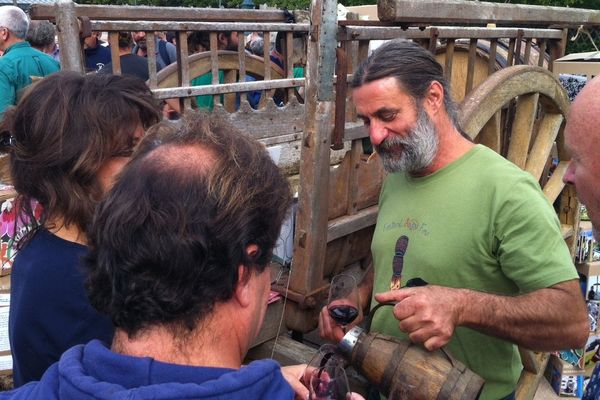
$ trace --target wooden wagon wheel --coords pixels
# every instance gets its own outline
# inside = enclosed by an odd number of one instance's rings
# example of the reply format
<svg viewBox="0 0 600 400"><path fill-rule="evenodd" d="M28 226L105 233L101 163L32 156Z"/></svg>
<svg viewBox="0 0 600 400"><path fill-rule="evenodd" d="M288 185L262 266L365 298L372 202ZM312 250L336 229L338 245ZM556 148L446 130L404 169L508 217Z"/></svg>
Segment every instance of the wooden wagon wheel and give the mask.
<svg viewBox="0 0 600 400"><path fill-rule="evenodd" d="M240 63L238 53L234 51L224 51L217 51L219 70L224 71L225 75L225 83L233 83L237 81L239 75ZM202 52L190 55L188 59L189 75L191 79L212 72L212 67L211 52ZM161 70L157 75L158 88L178 87L178 63L173 63ZM265 79L265 67L263 58L248 54L245 54L244 60L245 64L246 74L260 80ZM269 79L281 79L285 77L284 71L278 66L271 63L270 68L270 75ZM230 111L234 111L235 98L235 94L225 94L225 107Z"/></svg>
<svg viewBox="0 0 600 400"><path fill-rule="evenodd" d="M565 187L562 179L568 166L569 156L565 149L563 133L565 120L569 107L569 101L566 93L556 78L544 68L525 66L512 66L496 72L470 93L460 105L459 122L464 132L477 141L489 145L508 159L531 174L539 181L544 193L551 203L560 200L559 213L563 235L572 252L579 220L578 215L578 206L573 187ZM520 348L524 369L517 390L517 399L532 399L548 359L547 354L536 354ZM500 148L504 137L508 144L505 151Z"/></svg>

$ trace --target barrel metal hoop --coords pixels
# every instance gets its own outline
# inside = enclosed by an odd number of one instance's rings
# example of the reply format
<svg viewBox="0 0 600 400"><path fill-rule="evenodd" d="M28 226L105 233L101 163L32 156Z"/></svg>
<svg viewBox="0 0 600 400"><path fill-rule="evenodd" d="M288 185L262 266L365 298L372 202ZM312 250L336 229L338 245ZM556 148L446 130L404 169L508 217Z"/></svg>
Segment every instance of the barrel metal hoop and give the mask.
<svg viewBox="0 0 600 400"><path fill-rule="evenodd" d="M403 358L410 345L403 346L399 344L394 351L386 367L381 380L381 388L383 391L391 393L391 384L393 380L395 372L397 371L399 365L401 365L401 361Z"/></svg>
<svg viewBox="0 0 600 400"><path fill-rule="evenodd" d="M377 335L360 335L357 344L355 345L356 353L354 365L362 366L373 340L378 336Z"/></svg>
<svg viewBox="0 0 600 400"><path fill-rule="evenodd" d="M450 399L451 395L459 380L463 372L455 368L452 368L440 390L437 397L437 400L445 400Z"/></svg>

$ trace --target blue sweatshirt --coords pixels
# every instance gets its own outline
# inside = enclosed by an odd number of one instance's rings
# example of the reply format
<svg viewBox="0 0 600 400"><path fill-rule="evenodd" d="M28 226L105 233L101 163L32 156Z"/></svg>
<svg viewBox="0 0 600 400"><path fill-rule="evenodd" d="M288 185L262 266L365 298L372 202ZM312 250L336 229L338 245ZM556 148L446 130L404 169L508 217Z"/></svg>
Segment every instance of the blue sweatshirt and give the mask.
<svg viewBox="0 0 600 400"><path fill-rule="evenodd" d="M120 355L111 351L95 339L86 345L78 345L65 352L59 362L50 367L39 382L33 382L13 391L0 393L0 399L36 399L51 400L56 399L69 400L102 399L123 400L210 399L247 400L262 399L291 400L294 396L293 391L282 375L279 365L273 360L254 361L238 370L221 368L184 366L158 362L151 358L143 358Z"/></svg>

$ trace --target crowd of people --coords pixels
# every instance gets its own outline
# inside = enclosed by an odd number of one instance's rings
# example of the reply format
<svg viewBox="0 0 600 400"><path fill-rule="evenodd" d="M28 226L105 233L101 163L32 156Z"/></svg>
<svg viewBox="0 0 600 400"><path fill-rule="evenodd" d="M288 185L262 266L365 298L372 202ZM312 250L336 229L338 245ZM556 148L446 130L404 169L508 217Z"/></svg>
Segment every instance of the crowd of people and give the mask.
<svg viewBox="0 0 600 400"><path fill-rule="evenodd" d="M96 33L84 39L85 66L93 73L59 72L52 23L30 23L25 13L15 6L0 7L0 136L1 150L9 155L11 176L17 195L15 205L26 229L13 264L9 326L15 390L0 393L0 399L180 398L277 399L307 398L310 389L303 378L306 365L281 367L271 359L242 363L264 320L270 288L268 263L292 199L289 184L262 146L212 113L193 111L175 122L166 120L144 81L147 49L143 32L119 34L119 50L123 75L112 75L110 52ZM370 329L419 343L431 351L443 346L486 381L480 399L513 399L522 367L517 346L544 351L583 347L588 335L588 317L577 274L553 208L531 176L484 146L475 144L460 129L443 69L430 52L410 41L392 40L373 51L352 75L352 100L387 173L380 197L378 218L372 244L373 268L359 289L364 310L380 302L395 302L389 312L379 311ZM600 137L593 118L600 105L595 95L600 78L590 81L573 104L565 130L566 143L573 157L563 181L575 185L595 228L600 227L600 163L595 153ZM318 318L322 338L338 343L345 332L323 308ZM157 36L157 70L177 60L173 43ZM218 35L219 50L237 49L237 31ZM586 396L589 400L600 396L600 366L591 380ZM206 36L190 35L190 49L206 51ZM406 288L406 282L418 278L427 285ZM380 396L373 387L368 398ZM397 271L399 254L404 258Z"/></svg>

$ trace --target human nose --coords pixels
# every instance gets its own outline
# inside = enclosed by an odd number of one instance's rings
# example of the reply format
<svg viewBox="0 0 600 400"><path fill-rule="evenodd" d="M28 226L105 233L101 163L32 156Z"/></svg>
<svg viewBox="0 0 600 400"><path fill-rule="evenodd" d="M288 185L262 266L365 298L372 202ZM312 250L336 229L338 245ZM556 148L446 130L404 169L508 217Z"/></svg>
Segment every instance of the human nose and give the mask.
<svg viewBox="0 0 600 400"><path fill-rule="evenodd" d="M371 120L369 128L369 133L372 144L376 146L380 145L388 136L388 130L385 125L377 121Z"/></svg>
<svg viewBox="0 0 600 400"><path fill-rule="evenodd" d="M562 179L565 184L574 184L575 166L573 162L574 161L570 161L566 171Z"/></svg>

